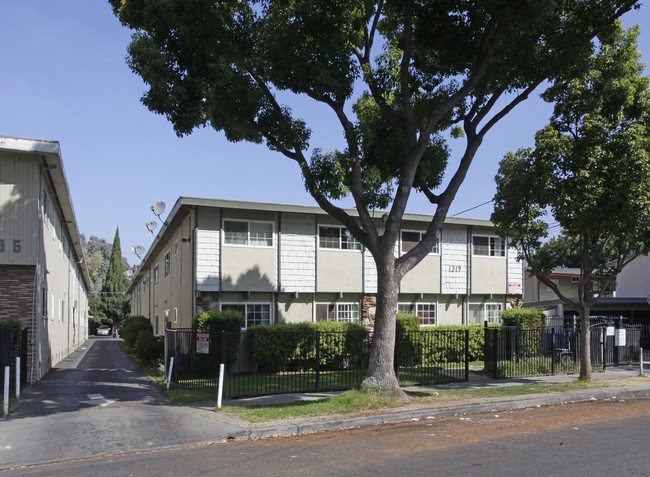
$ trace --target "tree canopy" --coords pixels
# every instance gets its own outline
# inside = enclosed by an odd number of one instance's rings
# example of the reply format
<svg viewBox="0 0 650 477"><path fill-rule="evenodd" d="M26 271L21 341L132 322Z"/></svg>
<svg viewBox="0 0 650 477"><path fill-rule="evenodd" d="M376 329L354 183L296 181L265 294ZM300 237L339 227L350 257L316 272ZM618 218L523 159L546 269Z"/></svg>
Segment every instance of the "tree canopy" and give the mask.
<svg viewBox="0 0 650 477"><path fill-rule="evenodd" d="M340 221L373 255L378 273L377 311L368 382L372 387L397 389L393 368L393 355L398 286L403 276L429 253L437 239L450 206L486 133L545 80L565 76L569 65L586 66L596 35L611 33L615 19L636 5L635 0L540 0L533 2L504 0L468 1L337 0L324 2L242 0L109 0L121 23L135 30L128 52L128 64L149 86L141 101L151 110L168 118L178 135L190 134L197 127L210 127L223 132L228 140L262 143L297 163L307 189L322 209ZM311 127L286 104L299 96L329 108L344 142L343 149L311 147ZM421 192L430 200L435 215L420 243L403 256L394 257L395 246L410 193ZM455 169L447 172L449 135L465 137L465 148ZM348 195L353 197L358 217L354 217L337 205L336 200ZM368 209L388 208L385 222L377 225Z"/></svg>
<svg viewBox="0 0 650 477"><path fill-rule="evenodd" d="M597 52L590 58L587 69L582 75L567 81L559 81L544 93L544 98L555 103L554 113L549 125L537 133L534 147L508 154L502 162L496 180L495 210L492 217L502 236L508 236L519 246L537 278L548 286L566 303L577 307L582 318L581 325L584 330L589 329L589 310L602 296L602 292L614 284L617 276L632 256L650 249L650 105L649 78L642 76L643 70L636 47L638 28L623 31L617 22L617 30L604 38ZM548 214L558 222L566 236L578 244L580 274L579 297L567 297L548 276L551 269L559 264L551 246L541 246L548 235ZM580 369L590 375L590 363L586 355ZM594 281L598 283L601 292L594 296ZM588 347L589 341L585 339L581 343Z"/></svg>
<svg viewBox="0 0 650 477"><path fill-rule="evenodd" d="M125 268L121 251L119 232L119 227L115 234L108 268L105 279L102 286L100 298L101 298L100 311L115 324L118 326L120 321L127 316L130 310L130 297L125 294L129 284L129 281L124 274Z"/></svg>

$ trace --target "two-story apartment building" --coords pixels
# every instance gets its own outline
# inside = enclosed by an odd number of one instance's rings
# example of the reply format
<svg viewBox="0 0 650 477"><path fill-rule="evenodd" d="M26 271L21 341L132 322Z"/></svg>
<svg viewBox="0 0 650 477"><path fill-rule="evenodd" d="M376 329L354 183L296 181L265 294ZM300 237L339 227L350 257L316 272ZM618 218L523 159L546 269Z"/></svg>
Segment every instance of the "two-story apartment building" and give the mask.
<svg viewBox="0 0 650 477"><path fill-rule="evenodd" d="M377 288L375 263L371 255L339 224L318 207L180 197L139 267L128 290L132 297L132 314L150 317L156 334L161 334L165 326L177 328L190 327L195 313L215 309L238 309L246 315L246 326L271 323L329 320L359 322L372 327ZM429 255L404 277L400 287L399 309L419 315L422 325L435 325L496 322L509 299L521 298L523 273L515 251L495 235L493 225L487 220L447 218L438 242ZM395 254L405 253L419 241L431 219L429 215L406 214ZM383 212L377 212L377 224L381 224Z"/></svg>
<svg viewBox="0 0 650 477"><path fill-rule="evenodd" d="M64 358L81 345L88 337L87 323L88 295L91 284L85 262L78 229L58 142L0 136L0 326L5 319L18 319L24 328L29 328L27 376L30 383L40 378L51 366Z"/></svg>

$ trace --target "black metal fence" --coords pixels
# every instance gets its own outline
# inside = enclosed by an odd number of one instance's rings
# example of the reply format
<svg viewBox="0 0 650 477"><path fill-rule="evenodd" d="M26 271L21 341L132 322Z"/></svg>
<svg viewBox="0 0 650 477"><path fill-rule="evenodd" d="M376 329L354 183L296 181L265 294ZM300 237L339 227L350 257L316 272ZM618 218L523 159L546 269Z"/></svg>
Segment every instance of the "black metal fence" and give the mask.
<svg viewBox="0 0 650 477"><path fill-rule="evenodd" d="M18 332L14 329L0 326L0 383L4 383L5 375L5 367L10 367L10 385L13 390L16 380L16 358L20 356L20 372L19 376L21 387L26 383L27 377L27 343L28 329L26 328Z"/></svg>
<svg viewBox="0 0 650 477"><path fill-rule="evenodd" d="M165 333L165 361L167 371L173 357L172 382L184 388L201 390L213 396L217 395L220 363L224 363L225 371L222 395L226 398L294 392L318 392L350 389L359 386L367 374L372 335L367 332L272 332L252 329L238 333L198 333L188 329L167 329ZM440 383L467 380L469 375L468 350L469 331L464 330L454 331L412 331L399 334L396 341L395 366L400 385Z"/></svg>
<svg viewBox="0 0 650 477"><path fill-rule="evenodd" d="M579 372L580 331L577 327L564 328L546 327L508 327L490 328L486 327L484 349L485 370L493 378L509 378L526 376L559 374ZM641 327L630 325L621 325L617 328L604 323L590 327L591 363L594 370L602 369L610 365L627 364L639 362L639 351L641 336Z"/></svg>

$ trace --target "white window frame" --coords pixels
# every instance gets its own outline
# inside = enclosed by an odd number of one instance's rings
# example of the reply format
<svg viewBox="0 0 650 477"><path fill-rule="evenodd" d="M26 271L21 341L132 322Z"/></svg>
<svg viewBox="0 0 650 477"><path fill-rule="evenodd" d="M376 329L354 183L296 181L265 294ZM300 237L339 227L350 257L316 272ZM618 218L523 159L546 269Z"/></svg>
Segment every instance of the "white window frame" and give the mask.
<svg viewBox="0 0 650 477"><path fill-rule="evenodd" d="M400 254L403 255L409 251L404 251L403 240L403 232L410 233L414 233L419 234L419 238L418 243L422 241L423 238L427 231L414 230L410 229L402 229L400 232ZM431 255L440 255L440 237L438 237L432 249L428 254Z"/></svg>
<svg viewBox="0 0 650 477"><path fill-rule="evenodd" d="M273 248L275 244L275 222L271 221L224 218L222 221L222 242L223 246L236 247L269 248ZM267 245L251 244L251 224L271 224L271 244ZM226 222L232 222L243 223L247 225L246 239L245 243L237 243L229 242L226 238Z"/></svg>
<svg viewBox="0 0 650 477"><path fill-rule="evenodd" d="M347 242L353 245L353 248L343 248L344 243L343 238L347 237L344 232L349 230L344 226L325 224L318 224L318 234L317 241L319 250L354 252L362 251L362 245L355 237L350 234L351 241ZM329 247L321 245L321 231L323 228L338 229L338 247Z"/></svg>
<svg viewBox="0 0 650 477"><path fill-rule="evenodd" d="M166 280L171 274L171 249L165 253L163 263L164 265L164 269L163 276Z"/></svg>
<svg viewBox="0 0 650 477"><path fill-rule="evenodd" d="M472 237L472 256L494 258L505 258L507 245L506 241L495 235L473 234ZM478 254L476 253L474 241L475 237L480 237L488 239L488 254ZM493 254L494 250L496 250L496 244L492 243L497 241L501 241L502 245L502 254Z"/></svg>
<svg viewBox="0 0 650 477"><path fill-rule="evenodd" d="M359 302L314 302L313 322L317 322L317 307L320 306L334 307L335 319L331 319L328 315L324 321L338 322L357 323L361 323L361 306ZM346 313L356 314L356 317L352 317L352 319L346 319L342 316ZM356 310L351 309L346 309L346 307L356 307ZM329 308L328 313L329 315Z"/></svg>
<svg viewBox="0 0 650 477"><path fill-rule="evenodd" d="M504 311L504 304L501 302L469 302L468 305L468 312L469 310L469 306L481 306L481 321L478 322L478 324L483 324L487 320L489 324L496 324L501 323L500 316L500 312ZM487 306L494 306L498 307L498 315L499 315L497 319L488 319L487 310ZM475 324L474 322L469 324Z"/></svg>
<svg viewBox="0 0 650 477"><path fill-rule="evenodd" d="M273 308L273 304L270 302L221 302L219 307L221 311L224 311L224 306L244 306L244 325L241 329L246 329L249 327L248 320L249 311L248 308L250 306L268 306L269 318L269 323L255 323L258 324L274 324Z"/></svg>
<svg viewBox="0 0 650 477"><path fill-rule="evenodd" d="M154 284L156 287L159 283L159 263L157 263L154 267L153 271L154 277Z"/></svg>
<svg viewBox="0 0 650 477"><path fill-rule="evenodd" d="M176 256L178 255L179 247L179 242L177 239L174 243L174 256Z"/></svg>
<svg viewBox="0 0 650 477"><path fill-rule="evenodd" d="M178 323L178 308L176 307L174 307L174 323Z"/></svg>
<svg viewBox="0 0 650 477"><path fill-rule="evenodd" d="M398 302L398 312L400 306L404 307L408 306L412 311L402 311L405 313L411 314L417 316L419 320L420 326L428 327L433 326L438 326L437 311L437 302ZM432 306L434 315L432 319L433 319L433 323L422 323L422 317L420 314L420 306Z"/></svg>

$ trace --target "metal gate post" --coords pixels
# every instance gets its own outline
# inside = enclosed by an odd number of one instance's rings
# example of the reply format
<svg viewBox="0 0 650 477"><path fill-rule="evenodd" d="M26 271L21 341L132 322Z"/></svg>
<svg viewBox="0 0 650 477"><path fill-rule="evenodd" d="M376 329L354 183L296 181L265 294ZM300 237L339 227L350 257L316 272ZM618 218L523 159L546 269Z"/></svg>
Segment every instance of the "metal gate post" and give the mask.
<svg viewBox="0 0 650 477"><path fill-rule="evenodd" d="M317 329L316 334L316 360L315 369L316 373L315 382L316 392L320 392L320 347L321 331Z"/></svg>

